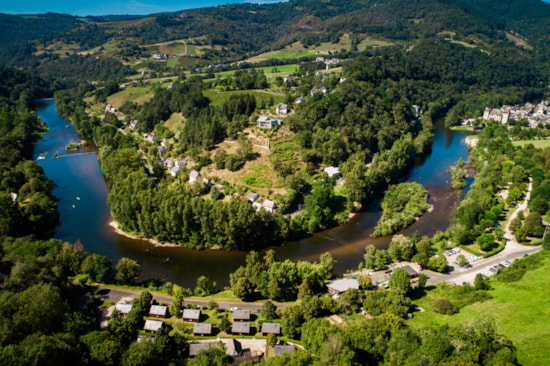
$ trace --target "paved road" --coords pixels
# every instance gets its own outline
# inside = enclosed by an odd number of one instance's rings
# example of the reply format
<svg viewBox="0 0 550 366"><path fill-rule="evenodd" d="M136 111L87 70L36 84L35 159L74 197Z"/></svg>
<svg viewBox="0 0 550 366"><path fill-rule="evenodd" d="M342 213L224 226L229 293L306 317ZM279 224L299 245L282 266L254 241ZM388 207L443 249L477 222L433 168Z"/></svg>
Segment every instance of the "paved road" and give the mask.
<svg viewBox="0 0 550 366"><path fill-rule="evenodd" d="M427 284L431 285L446 281L461 284L465 282L473 284L475 277L478 273L486 272L489 267L497 265L502 262L507 260L511 262L522 257L526 254L528 255L542 250L541 246L534 247L530 246L525 246L518 243L510 229L510 224L517 216L519 212L526 209L530 198L532 187L532 179L530 178L529 185L523 202L517 206L516 210L511 214L506 224L504 231L504 238L506 241L506 246L500 253L485 259L472 263L470 268L456 268L448 274L443 274L426 270L421 272L428 275L430 278ZM469 253L463 252L467 257Z"/></svg>
<svg viewBox="0 0 550 366"><path fill-rule="evenodd" d="M140 296L141 291L135 290L117 289L106 286L101 287L95 287L91 288L92 293L106 300L116 304L117 303L125 298L136 298ZM226 310L230 310L235 308L253 311L259 311L264 303L245 303L223 302L217 302L219 309ZM160 303L167 304L171 304L174 299L170 296L165 296L153 295L153 299ZM208 301L188 300L184 300L184 305L208 306ZM277 311L278 310L290 305L287 304L276 304Z"/></svg>

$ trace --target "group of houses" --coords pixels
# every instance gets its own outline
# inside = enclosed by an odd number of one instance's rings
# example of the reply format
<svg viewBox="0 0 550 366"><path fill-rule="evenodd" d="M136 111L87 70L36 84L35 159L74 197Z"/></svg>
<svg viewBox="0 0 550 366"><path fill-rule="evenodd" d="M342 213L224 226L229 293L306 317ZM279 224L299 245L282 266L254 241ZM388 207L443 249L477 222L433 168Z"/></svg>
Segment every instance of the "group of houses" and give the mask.
<svg viewBox="0 0 550 366"><path fill-rule="evenodd" d="M507 124L511 118L517 121L524 120L528 120L530 127L536 127L540 124L550 124L550 101L545 100L536 105L528 103L523 106L514 105L516 106L505 105L500 108L493 108L486 107L483 114L483 120L492 121L503 124Z"/></svg>
<svg viewBox="0 0 550 366"><path fill-rule="evenodd" d="M267 343L265 339L257 338L214 338L214 324L201 321L202 314L200 309L183 309L182 322L193 324L192 335L197 338L190 342L189 357L197 356L199 352L209 348L214 344L222 345L227 355L231 356L234 360L259 362L261 357L266 356ZM265 337L271 334L277 336L281 335L281 328L279 323L269 322L262 323L259 332L254 332L251 323L251 310L234 309L233 312L231 329L228 333L234 336L249 336L257 333ZM168 307L164 305L151 305L148 316L144 323L143 332L155 334L165 325L162 320L168 317ZM125 298L115 305L115 310L125 318L132 309L131 298ZM296 350L292 345L275 345L272 349L271 355L278 356ZM146 337L142 337L138 340L148 339Z"/></svg>

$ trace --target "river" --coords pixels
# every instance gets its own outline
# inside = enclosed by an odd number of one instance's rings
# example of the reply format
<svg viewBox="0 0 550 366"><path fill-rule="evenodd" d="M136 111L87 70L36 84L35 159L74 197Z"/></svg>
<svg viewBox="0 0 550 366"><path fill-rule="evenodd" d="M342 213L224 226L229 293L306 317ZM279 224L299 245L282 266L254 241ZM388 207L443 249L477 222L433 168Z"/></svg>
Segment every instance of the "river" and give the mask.
<svg viewBox="0 0 550 366"><path fill-rule="evenodd" d="M60 225L53 237L72 243L79 241L86 251L107 256L115 263L121 257L133 258L141 264L142 270L141 281L152 280L169 281L191 288L195 287L197 276L205 275L218 283L218 288L228 285L228 274L244 263L246 252L213 250L196 251L178 247L154 247L149 241L129 238L115 233L110 225L111 217L106 201L108 191L97 158L95 146L91 143L80 152L65 152L65 145L79 141L73 126L57 115L54 100L46 99L37 103L37 115L50 126L48 133L35 145L35 157L45 172L57 185L53 193L59 200ZM434 208L413 225L402 232L409 235L417 231L422 235L430 235L439 230L445 230L449 223L449 218L463 198L464 192L456 193L450 187L450 176L444 172L461 157L467 161L466 132L441 129L435 131L431 156L418 162L407 179L421 183L429 192ZM386 248L391 237L373 238L369 237L381 213L377 202L373 202L345 225L322 232L305 239L274 248L278 259L307 260L312 261L317 260L320 254L330 251L336 260L335 273L341 273L356 268L363 259L364 249L370 242L380 248Z"/></svg>

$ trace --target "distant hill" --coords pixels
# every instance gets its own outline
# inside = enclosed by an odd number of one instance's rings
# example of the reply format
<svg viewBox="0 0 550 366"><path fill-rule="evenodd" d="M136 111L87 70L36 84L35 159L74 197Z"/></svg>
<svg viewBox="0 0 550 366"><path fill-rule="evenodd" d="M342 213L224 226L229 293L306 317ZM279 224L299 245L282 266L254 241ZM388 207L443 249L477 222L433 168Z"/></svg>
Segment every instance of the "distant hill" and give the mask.
<svg viewBox="0 0 550 366"><path fill-rule="evenodd" d="M550 5L539 0L332 0L292 0L288 2L261 5L257 4L239 4L144 16L114 16L78 18L67 15L51 14L36 16L22 16L0 15L0 25L4 31L0 37L0 59L0 63L12 66L36 67L65 56L90 50L97 56L111 57L127 63L149 56L156 51L151 45L184 39L197 52L187 55L195 60L181 65L193 65L202 59L206 62L237 61L298 42L306 47L326 42L336 43L343 37L362 40L367 36L411 44L422 38L438 37L469 47L476 47L490 53L510 47L522 52L533 52L550 57Z"/></svg>
<svg viewBox="0 0 550 366"><path fill-rule="evenodd" d="M10 15L0 13L0 29L3 29L0 33L0 46L11 43L22 41L38 39L50 34L57 33L79 26L83 22L72 16L68 15L48 13L41 15Z"/></svg>

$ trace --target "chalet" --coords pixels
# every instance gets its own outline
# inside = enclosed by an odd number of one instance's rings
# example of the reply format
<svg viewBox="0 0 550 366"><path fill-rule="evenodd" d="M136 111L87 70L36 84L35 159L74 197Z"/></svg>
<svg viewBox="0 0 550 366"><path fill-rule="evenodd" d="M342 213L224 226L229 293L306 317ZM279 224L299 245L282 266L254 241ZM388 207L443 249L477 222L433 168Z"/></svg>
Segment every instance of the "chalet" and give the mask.
<svg viewBox="0 0 550 366"><path fill-rule="evenodd" d="M272 119L266 116L260 116L257 120L257 127L260 128L267 129L271 129L282 123L278 120Z"/></svg>
<svg viewBox="0 0 550 366"><path fill-rule="evenodd" d="M159 305L153 305L150 307L149 316L149 317L162 318L166 318L167 310L168 310L167 306Z"/></svg>
<svg viewBox="0 0 550 366"><path fill-rule="evenodd" d="M154 333L158 331L163 325L164 323L161 321L155 320L151 320L149 319L145 321L145 324L143 329L147 332Z"/></svg>
<svg viewBox="0 0 550 366"><path fill-rule="evenodd" d="M283 78L283 82L286 83L292 83L296 82L295 77L291 76L290 76Z"/></svg>
<svg viewBox="0 0 550 366"><path fill-rule="evenodd" d="M193 183L197 181L197 180L200 176L200 173L198 171L194 170L192 170L189 175L189 183Z"/></svg>
<svg viewBox="0 0 550 366"><path fill-rule="evenodd" d="M191 343L189 346L189 356L192 357L196 356L202 351L207 350L210 348L210 344L208 343Z"/></svg>
<svg viewBox="0 0 550 366"><path fill-rule="evenodd" d="M184 321L198 323L200 318L201 312L200 310L192 309L184 309L182 318L183 318Z"/></svg>
<svg viewBox="0 0 550 366"><path fill-rule="evenodd" d="M344 76L342 76L341 78L340 76L339 82L342 83L346 81L348 79Z"/></svg>
<svg viewBox="0 0 550 366"><path fill-rule="evenodd" d="M277 206L275 202L267 199L263 201L261 208L269 212L273 212L276 210Z"/></svg>
<svg viewBox="0 0 550 366"><path fill-rule="evenodd" d="M338 167L328 166L330 167L326 167L322 170L328 175L329 178L340 178L341 174Z"/></svg>
<svg viewBox="0 0 550 366"><path fill-rule="evenodd" d="M212 334L212 324L210 323L195 323L193 329L193 334L196 335L204 336L208 336Z"/></svg>
<svg viewBox="0 0 550 366"><path fill-rule="evenodd" d="M272 334L279 335L280 333L280 324L278 323L274 323L266 322L262 324L261 331L262 335L266 336L268 334Z"/></svg>
<svg viewBox="0 0 550 366"><path fill-rule="evenodd" d="M355 279L341 279L333 281L332 281L326 284L329 294L334 295L338 296L350 289L359 289L359 282Z"/></svg>
<svg viewBox="0 0 550 366"><path fill-rule="evenodd" d="M118 110L115 107L110 104L107 104L105 109L105 113L114 113Z"/></svg>
<svg viewBox="0 0 550 366"><path fill-rule="evenodd" d="M294 346L290 345L275 345L274 348L274 356L281 356L284 354L293 352L295 350Z"/></svg>
<svg viewBox="0 0 550 366"><path fill-rule="evenodd" d="M279 116L283 117L287 115L288 111L288 105L283 103L279 103L276 108L276 114Z"/></svg>
<svg viewBox="0 0 550 366"><path fill-rule="evenodd" d="M246 193L245 196L247 200L253 203L259 198L258 194L249 191L249 192Z"/></svg>
<svg viewBox="0 0 550 366"><path fill-rule="evenodd" d="M410 278L414 278L418 277L418 272L415 270L409 265L406 265L400 268L404 269L408 274L409 274Z"/></svg>
<svg viewBox="0 0 550 366"><path fill-rule="evenodd" d="M235 310L233 314L233 321L235 322L240 321L238 322L246 321L250 321L250 310Z"/></svg>
<svg viewBox="0 0 550 366"><path fill-rule="evenodd" d="M318 71L314 74L318 77L326 77L326 73L323 71Z"/></svg>
<svg viewBox="0 0 550 366"><path fill-rule="evenodd" d="M115 310L117 311L124 316L125 316L130 312L132 308L132 304L131 304L120 303L115 305Z"/></svg>
<svg viewBox="0 0 550 366"><path fill-rule="evenodd" d="M132 120L129 124L129 128L133 130L136 130L139 126L139 121L137 120Z"/></svg>
<svg viewBox="0 0 550 366"><path fill-rule="evenodd" d="M231 329L231 333L233 334L244 335L249 335L250 333L250 323L248 322L234 322L232 325Z"/></svg>
<svg viewBox="0 0 550 366"><path fill-rule="evenodd" d="M175 164L175 166L179 168L183 168L187 166L188 161L187 158L183 158L185 159L176 159Z"/></svg>
<svg viewBox="0 0 550 366"><path fill-rule="evenodd" d="M301 96L297 98L296 97L295 102L297 104L299 104L305 101L305 97Z"/></svg>
<svg viewBox="0 0 550 366"><path fill-rule="evenodd" d="M169 171L171 176L175 177L179 176L180 172L180 168L176 166L173 166Z"/></svg>
<svg viewBox="0 0 550 366"><path fill-rule="evenodd" d="M323 88L315 88L311 89L310 94L312 96L318 93L322 93L324 94L328 93L328 90L326 88L322 87Z"/></svg>

